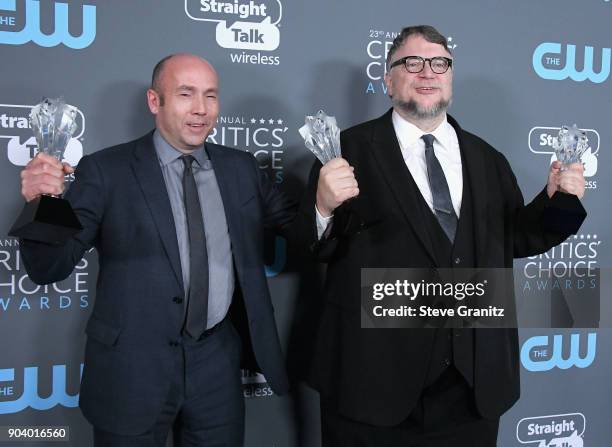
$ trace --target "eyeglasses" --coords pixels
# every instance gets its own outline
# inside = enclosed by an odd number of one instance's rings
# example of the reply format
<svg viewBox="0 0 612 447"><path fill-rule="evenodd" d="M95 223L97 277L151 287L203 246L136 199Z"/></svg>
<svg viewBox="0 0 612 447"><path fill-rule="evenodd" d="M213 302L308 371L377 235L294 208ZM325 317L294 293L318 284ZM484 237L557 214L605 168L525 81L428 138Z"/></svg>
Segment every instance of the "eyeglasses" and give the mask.
<svg viewBox="0 0 612 447"><path fill-rule="evenodd" d="M419 56L407 56L397 60L390 65L389 70L398 65L404 65L405 69L410 73L420 73L425 68L425 62L429 62L430 67L433 72L437 74L442 74L448 71L448 69L452 67L453 60L446 57L423 58Z"/></svg>

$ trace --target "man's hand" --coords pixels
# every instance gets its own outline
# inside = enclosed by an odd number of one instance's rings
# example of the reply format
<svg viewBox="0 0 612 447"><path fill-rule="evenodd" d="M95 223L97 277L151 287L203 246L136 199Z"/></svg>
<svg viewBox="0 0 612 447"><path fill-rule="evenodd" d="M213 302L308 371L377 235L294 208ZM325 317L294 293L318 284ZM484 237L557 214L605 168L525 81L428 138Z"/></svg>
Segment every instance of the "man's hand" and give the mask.
<svg viewBox="0 0 612 447"><path fill-rule="evenodd" d="M64 175L75 171L68 163L61 163L55 158L49 155L43 153L39 153L29 162L21 173L21 192L26 201L31 201L42 194L55 195L61 195L64 189Z"/></svg>
<svg viewBox="0 0 612 447"><path fill-rule="evenodd" d="M329 217L337 207L345 201L359 194L359 188L354 173L354 169L344 158L335 158L328 162L321 168L317 188L316 201L316 205L319 212L324 217Z"/></svg>
<svg viewBox="0 0 612 447"><path fill-rule="evenodd" d="M547 193L550 199L557 190L574 195L581 199L584 195L585 191L584 166L580 163L573 163L567 166L567 170L561 171L562 162L556 161L551 164L548 178Z"/></svg>

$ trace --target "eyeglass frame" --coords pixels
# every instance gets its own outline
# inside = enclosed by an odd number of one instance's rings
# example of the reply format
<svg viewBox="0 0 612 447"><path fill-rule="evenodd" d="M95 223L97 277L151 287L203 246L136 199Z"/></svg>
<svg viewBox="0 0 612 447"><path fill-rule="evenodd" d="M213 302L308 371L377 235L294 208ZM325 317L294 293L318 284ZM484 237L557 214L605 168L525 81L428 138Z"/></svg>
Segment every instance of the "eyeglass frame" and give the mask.
<svg viewBox="0 0 612 447"><path fill-rule="evenodd" d="M429 65L432 72L436 74L442 74L446 73L450 69L452 69L453 63L453 59L446 57L442 56L438 56L430 58L424 58L420 56L406 56L397 60L390 65L388 71L389 71L394 67L399 65L403 65L407 72L412 74L416 74L421 72L424 70L426 62L429 62ZM430 62L435 59L441 59L445 60L448 64L447 69L443 72L439 73L433 70ZM422 66L421 70L415 72L409 71L405 61L410 59L420 59L422 62Z"/></svg>

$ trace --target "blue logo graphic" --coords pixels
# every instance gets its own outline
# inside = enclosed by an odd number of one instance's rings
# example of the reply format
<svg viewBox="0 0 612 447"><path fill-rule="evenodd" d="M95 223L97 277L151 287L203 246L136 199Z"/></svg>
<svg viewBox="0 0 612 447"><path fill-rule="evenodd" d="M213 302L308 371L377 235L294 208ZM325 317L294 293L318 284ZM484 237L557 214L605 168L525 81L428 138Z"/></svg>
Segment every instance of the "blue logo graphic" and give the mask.
<svg viewBox="0 0 612 447"><path fill-rule="evenodd" d="M55 28L53 34L45 34L41 31L40 10L40 4L38 0L25 0L25 26L19 31L0 31L0 44L19 45L25 44L31 41L42 47L53 47L62 43L71 49L82 49L88 47L94 40L96 36L96 7L92 5L83 5L82 10L83 15L82 34L77 37L70 35L68 22L69 12L69 5L65 3L54 3ZM0 24L11 25L15 26L14 16L4 16L5 12L16 13L16 0L0 0Z"/></svg>
<svg viewBox="0 0 612 447"><path fill-rule="evenodd" d="M566 44L565 60L565 64L562 68L561 44L547 42L539 45L534 51L532 61L533 67L538 76L544 79L553 80L563 80L569 78L580 83L588 79L595 83L602 83L608 78L610 73L611 55L612 50L609 48L603 48L601 58L601 69L599 73L595 73L593 67L593 60L594 48L590 46L585 46L583 70L579 72L576 68L576 45Z"/></svg>
<svg viewBox="0 0 612 447"><path fill-rule="evenodd" d="M528 370L534 372L548 371L556 367L563 370L568 369L574 366L578 368L586 368L592 364L596 355L596 333L589 333L587 340L587 348L585 357L581 357L579 352L580 344L580 334L571 334L569 354L566 359L563 356L563 335L553 335L552 347L547 336L535 336L530 338L523 344L520 355L523 366Z"/></svg>
<svg viewBox="0 0 612 447"><path fill-rule="evenodd" d="M73 395L67 394L66 388L67 382L66 369L66 365L53 365L52 370L52 385L51 394L45 398L40 397L38 391L38 367L24 367L23 391L22 395L16 400L0 402L0 414L10 414L19 412L29 407L38 410L47 410L55 406L60 405L70 408L78 407L78 402L79 394ZM0 385L4 382L13 382L15 379L15 369L0 369ZM4 387L0 386L0 390L5 390L4 395L13 395L12 386ZM80 365L80 373L82 376L83 364Z"/></svg>
<svg viewBox="0 0 612 447"><path fill-rule="evenodd" d="M276 276L282 272L286 264L287 258L287 252L286 241L282 237L276 236L274 243L274 259L272 263L265 265L265 271L267 277L272 277Z"/></svg>

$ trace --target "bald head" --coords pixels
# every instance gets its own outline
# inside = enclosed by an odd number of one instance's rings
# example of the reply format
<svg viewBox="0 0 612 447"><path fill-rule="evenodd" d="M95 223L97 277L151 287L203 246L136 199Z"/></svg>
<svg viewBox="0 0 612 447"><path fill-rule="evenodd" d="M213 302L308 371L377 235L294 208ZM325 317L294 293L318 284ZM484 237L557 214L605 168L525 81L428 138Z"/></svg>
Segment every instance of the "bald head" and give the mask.
<svg viewBox="0 0 612 447"><path fill-rule="evenodd" d="M189 153L201 146L215 125L219 110L218 85L218 77L216 72L209 62L196 55L180 53L169 56L161 60L155 68L152 78L152 86L147 92L147 99L150 111L155 115L156 127L164 139L176 149L185 153Z"/></svg>
<svg viewBox="0 0 612 447"><path fill-rule="evenodd" d="M206 60L196 55L188 53L175 53L167 56L160 60L155 66L153 70L150 88L159 93L163 104L162 86L164 75L168 68L173 69L177 64L186 63L202 64L204 68L213 71L216 77L216 72L210 63Z"/></svg>

